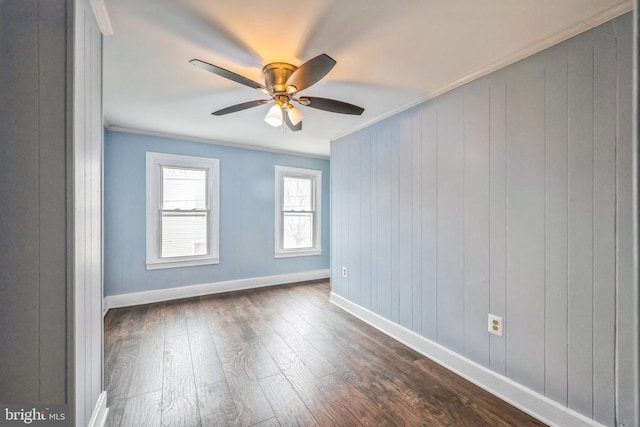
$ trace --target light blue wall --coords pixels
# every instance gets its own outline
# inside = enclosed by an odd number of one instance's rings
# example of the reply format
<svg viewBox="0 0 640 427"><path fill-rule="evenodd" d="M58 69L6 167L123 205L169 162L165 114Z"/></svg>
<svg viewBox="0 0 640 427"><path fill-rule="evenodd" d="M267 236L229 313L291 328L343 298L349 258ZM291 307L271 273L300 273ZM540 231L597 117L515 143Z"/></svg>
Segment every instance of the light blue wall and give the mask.
<svg viewBox="0 0 640 427"><path fill-rule="evenodd" d="M106 296L190 285L325 269L329 268L330 243L329 238L329 160L281 154L143 135L105 131L104 220L104 287ZM145 267L145 155L147 151L216 158L220 159L220 265L177 268L147 271ZM275 165L281 165L321 170L323 174L322 227L322 255L274 259L274 187Z"/></svg>
<svg viewBox="0 0 640 427"><path fill-rule="evenodd" d="M631 120L632 20L629 14L331 144L332 196L332 288L335 293L605 425L615 425L616 395L632 404L623 384L616 390L616 344L620 368L630 366L629 335L617 335L629 317L629 299L633 293L631 247ZM496 337L487 333L487 317L490 312L505 318L505 337ZM348 278L341 277L340 267L348 266Z"/></svg>

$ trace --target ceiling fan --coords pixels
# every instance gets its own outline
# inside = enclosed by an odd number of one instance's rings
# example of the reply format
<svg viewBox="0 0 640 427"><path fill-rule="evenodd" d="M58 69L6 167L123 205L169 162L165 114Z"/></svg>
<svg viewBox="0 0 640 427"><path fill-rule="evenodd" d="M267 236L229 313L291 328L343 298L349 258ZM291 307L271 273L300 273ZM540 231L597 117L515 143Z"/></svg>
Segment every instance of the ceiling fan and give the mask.
<svg viewBox="0 0 640 427"><path fill-rule="evenodd" d="M276 62L265 65L262 71L265 84L263 85L236 73L206 62L193 58L190 63L225 78L258 90L271 98L245 102L224 108L212 113L214 115L219 116L274 102L265 119L267 123L275 127L281 126L284 122L293 131L298 131L302 129L302 120L304 116L300 110L292 105L292 101L302 105L326 111L343 114L358 115L363 114L364 108L337 100L317 97L303 96L298 96L298 93L316 83L329 73L337 62L326 54L321 54L306 62L299 67L283 62Z"/></svg>

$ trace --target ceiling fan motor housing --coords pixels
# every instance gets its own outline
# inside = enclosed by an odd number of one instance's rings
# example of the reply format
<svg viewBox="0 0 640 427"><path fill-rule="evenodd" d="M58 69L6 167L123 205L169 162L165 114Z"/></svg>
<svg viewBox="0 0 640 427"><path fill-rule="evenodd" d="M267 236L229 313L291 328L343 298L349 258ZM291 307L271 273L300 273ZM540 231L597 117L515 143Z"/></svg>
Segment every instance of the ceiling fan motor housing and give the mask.
<svg viewBox="0 0 640 427"><path fill-rule="evenodd" d="M276 92L286 92L288 88L286 84L289 78L298 67L291 64L280 62L274 62L264 66L262 71L264 79L265 85L270 91Z"/></svg>

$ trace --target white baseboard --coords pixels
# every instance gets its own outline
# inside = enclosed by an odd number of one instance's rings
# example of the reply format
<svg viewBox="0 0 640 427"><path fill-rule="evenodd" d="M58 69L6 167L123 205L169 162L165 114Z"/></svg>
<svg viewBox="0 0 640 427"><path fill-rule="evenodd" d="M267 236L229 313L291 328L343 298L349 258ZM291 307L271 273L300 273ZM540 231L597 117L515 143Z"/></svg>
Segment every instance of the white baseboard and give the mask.
<svg viewBox="0 0 640 427"><path fill-rule="evenodd" d="M109 411L109 409L107 406L107 392L103 391L98 398L97 402L89 422L88 427L105 427Z"/></svg>
<svg viewBox="0 0 640 427"><path fill-rule="evenodd" d="M518 383L468 359L422 336L336 294L331 292L330 302L386 334L420 353L439 364L543 422L552 426L592 426L603 427L602 425Z"/></svg>
<svg viewBox="0 0 640 427"><path fill-rule="evenodd" d="M108 296L104 298L103 309L105 314L110 309L172 300L240 290L314 280L330 278L330 269L318 270L242 279L172 288Z"/></svg>

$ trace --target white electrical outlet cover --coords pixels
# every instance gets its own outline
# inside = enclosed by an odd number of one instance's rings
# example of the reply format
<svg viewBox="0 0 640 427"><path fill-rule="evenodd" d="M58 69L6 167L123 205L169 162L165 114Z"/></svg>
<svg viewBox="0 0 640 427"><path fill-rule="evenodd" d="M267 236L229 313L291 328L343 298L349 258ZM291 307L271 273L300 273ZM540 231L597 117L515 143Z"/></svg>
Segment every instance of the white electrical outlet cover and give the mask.
<svg viewBox="0 0 640 427"><path fill-rule="evenodd" d="M503 319L500 317L489 313L488 318L488 332L501 337L503 336Z"/></svg>

